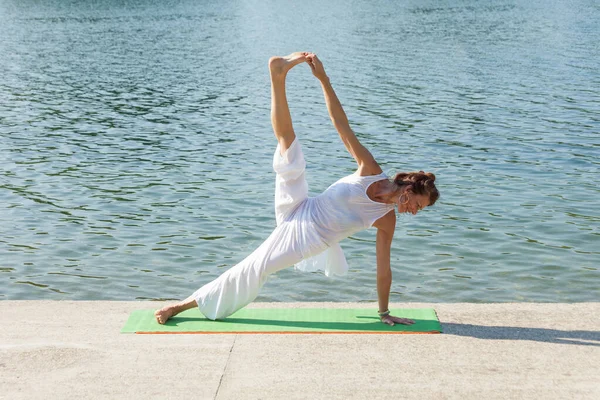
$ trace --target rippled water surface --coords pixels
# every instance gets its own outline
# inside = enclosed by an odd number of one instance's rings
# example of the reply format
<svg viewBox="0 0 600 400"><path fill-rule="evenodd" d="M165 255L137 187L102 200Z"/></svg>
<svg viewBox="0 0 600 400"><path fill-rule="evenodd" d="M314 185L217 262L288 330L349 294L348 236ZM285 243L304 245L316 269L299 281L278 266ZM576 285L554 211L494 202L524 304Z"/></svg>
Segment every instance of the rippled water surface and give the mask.
<svg viewBox="0 0 600 400"><path fill-rule="evenodd" d="M274 229L272 155L276 144L270 124L269 56L307 49L320 55L357 134L388 172L421 169L435 171L442 196L435 206L415 216L400 216L392 252L393 282L391 300L439 302L558 301L600 301L600 68L600 4L595 1L326 1L141 1L64 1L0 0L0 299L182 299L250 253ZM342 176L352 173L355 166L329 122L320 87L305 64L288 74L288 95L295 127L306 153L310 190L315 195ZM342 241L352 271L337 280L287 269L270 278L258 301L375 301L375 229Z"/></svg>

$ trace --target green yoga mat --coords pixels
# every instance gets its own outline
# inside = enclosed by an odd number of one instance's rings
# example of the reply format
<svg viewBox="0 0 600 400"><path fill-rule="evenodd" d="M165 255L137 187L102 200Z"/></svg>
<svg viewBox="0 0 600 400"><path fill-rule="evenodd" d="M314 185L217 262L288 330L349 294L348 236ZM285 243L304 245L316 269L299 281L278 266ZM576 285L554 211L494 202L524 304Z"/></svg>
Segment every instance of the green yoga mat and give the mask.
<svg viewBox="0 0 600 400"><path fill-rule="evenodd" d="M394 333L442 333L442 328L434 309L429 308L411 309L391 309L392 315L415 320L415 325L404 325L398 324L391 326L381 323L374 309L296 308L245 308L222 320L213 321L207 319L196 309L187 310L168 320L166 324L160 325L154 317L154 310L137 310L132 313L120 333L169 334L178 334L249 333L315 333L319 334L328 333L344 334L377 333L381 334Z"/></svg>

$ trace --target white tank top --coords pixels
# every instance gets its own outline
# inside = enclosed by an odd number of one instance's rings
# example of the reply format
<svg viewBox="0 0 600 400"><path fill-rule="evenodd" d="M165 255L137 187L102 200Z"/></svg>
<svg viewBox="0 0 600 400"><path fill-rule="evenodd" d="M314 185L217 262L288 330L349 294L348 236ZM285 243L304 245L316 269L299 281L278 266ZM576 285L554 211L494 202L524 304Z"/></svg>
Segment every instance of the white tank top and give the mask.
<svg viewBox="0 0 600 400"><path fill-rule="evenodd" d="M347 263L339 243L343 239L357 232L371 227L375 221L394 209L394 204L388 204L372 201L367 194L367 190L372 183L389 178L384 173L377 175L368 176L350 175L342 178L330 186L321 194L302 203L294 213L294 218L309 221L321 238L329 247L326 251L316 256L304 260L300 263L296 264L296 268L305 271L324 270L327 276L334 274L341 275L345 274L348 268Z"/></svg>

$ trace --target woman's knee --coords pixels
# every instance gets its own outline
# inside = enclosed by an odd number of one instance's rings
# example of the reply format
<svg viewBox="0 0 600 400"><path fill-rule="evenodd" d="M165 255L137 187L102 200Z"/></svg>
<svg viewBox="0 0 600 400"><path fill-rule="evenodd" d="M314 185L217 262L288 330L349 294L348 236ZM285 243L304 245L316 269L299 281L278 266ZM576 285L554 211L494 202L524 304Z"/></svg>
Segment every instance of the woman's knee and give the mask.
<svg viewBox="0 0 600 400"><path fill-rule="evenodd" d="M276 135L278 141L280 154L283 157L288 149L291 147L294 142L296 138L296 134L292 131L284 134L280 134Z"/></svg>

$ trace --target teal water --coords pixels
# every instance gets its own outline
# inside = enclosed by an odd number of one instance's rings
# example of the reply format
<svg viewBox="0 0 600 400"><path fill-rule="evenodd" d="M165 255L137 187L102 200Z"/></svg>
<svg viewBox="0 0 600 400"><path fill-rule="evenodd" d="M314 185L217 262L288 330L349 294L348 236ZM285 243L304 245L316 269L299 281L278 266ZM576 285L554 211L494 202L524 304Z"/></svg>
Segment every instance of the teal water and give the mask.
<svg viewBox="0 0 600 400"><path fill-rule="evenodd" d="M275 143L270 124L269 56L307 49L320 55L357 134L388 172L422 169L436 173L442 197L435 206L415 216L400 216L392 252L392 301L465 302L548 301L571 302L600 300L600 158L600 5L594 1L326 1L141 1L0 0L0 299L182 299L244 257L260 244L274 227L273 204L274 175L270 165ZM329 122L320 87L305 64L288 75L288 95L296 130L306 152L310 191L315 195L356 167ZM258 301L375 301L375 230L368 230L342 242L351 268L348 275L337 280L287 269L270 278Z"/></svg>

